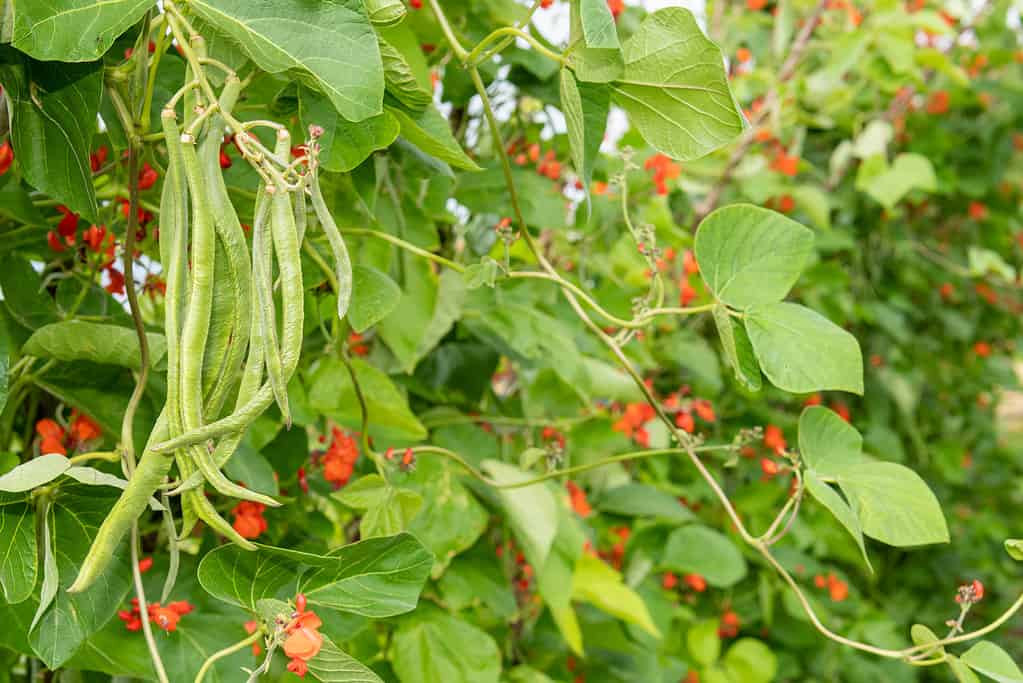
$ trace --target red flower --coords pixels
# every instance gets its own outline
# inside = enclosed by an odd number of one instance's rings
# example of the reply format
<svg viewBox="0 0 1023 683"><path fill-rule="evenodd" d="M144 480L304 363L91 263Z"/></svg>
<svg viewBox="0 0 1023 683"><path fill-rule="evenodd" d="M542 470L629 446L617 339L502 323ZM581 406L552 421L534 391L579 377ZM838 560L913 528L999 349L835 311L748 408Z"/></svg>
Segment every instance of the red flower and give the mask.
<svg viewBox="0 0 1023 683"><path fill-rule="evenodd" d="M849 592L847 583L836 577L832 572L827 577L829 596L834 602L841 602L847 599Z"/></svg>
<svg viewBox="0 0 1023 683"><path fill-rule="evenodd" d="M568 490L571 507L576 513L582 517L586 517L592 513L592 508L588 502L585 492L581 489L572 481L566 481L566 489Z"/></svg>
<svg viewBox="0 0 1023 683"><path fill-rule="evenodd" d="M776 156L771 165L771 169L788 176L792 177L797 176L800 159L798 156L789 156L783 151L779 151Z"/></svg>
<svg viewBox="0 0 1023 683"><path fill-rule="evenodd" d="M1 147L0 145L0 175L4 175L9 171L14 159L14 153L9 141L5 141Z"/></svg>
<svg viewBox="0 0 1023 683"><path fill-rule="evenodd" d="M976 355L983 358L987 358L991 355L992 349L991 345L988 342L980 341L974 344L973 350Z"/></svg>
<svg viewBox="0 0 1023 683"><path fill-rule="evenodd" d="M624 0L607 0L607 5L610 10L612 15L615 20L618 18L625 9L625 5Z"/></svg>
<svg viewBox="0 0 1023 683"><path fill-rule="evenodd" d="M702 420L712 423L716 421L716 416L711 402L703 399L699 399L692 402L693 409Z"/></svg>
<svg viewBox="0 0 1023 683"><path fill-rule="evenodd" d="M677 178L681 175L681 167L664 154L658 153L645 160L644 167L647 170L651 170L655 173L653 179L657 189L658 194L663 195L668 194L668 188L666 182Z"/></svg>
<svg viewBox="0 0 1023 683"><path fill-rule="evenodd" d="M677 427L689 433L693 433L695 429L695 422L691 413L686 411L681 411L676 416L675 423Z"/></svg>
<svg viewBox="0 0 1023 683"><path fill-rule="evenodd" d="M842 419L847 422L851 422L851 414L847 405L841 402L834 402L829 406L833 412L834 412Z"/></svg>
<svg viewBox="0 0 1023 683"><path fill-rule="evenodd" d="M763 440L764 445L768 448L779 454L783 453L787 446L784 436L780 428L774 425L768 425L765 429Z"/></svg>
<svg viewBox="0 0 1023 683"><path fill-rule="evenodd" d="M178 612L168 607L161 607L159 603L154 603L149 606L149 616L151 621L164 631L171 632L175 631L181 616Z"/></svg>
<svg viewBox="0 0 1023 683"><path fill-rule="evenodd" d="M949 93L943 90L939 90L931 94L927 102L926 107L927 113L934 115L946 114L949 109Z"/></svg>
<svg viewBox="0 0 1023 683"><path fill-rule="evenodd" d="M52 230L47 233L47 243L52 252L59 253L65 251L66 247L57 234Z"/></svg>
<svg viewBox="0 0 1023 683"><path fill-rule="evenodd" d="M987 218L988 212L986 205L978 201L972 201L969 205L969 216L975 220L981 221Z"/></svg>
<svg viewBox="0 0 1023 683"><path fill-rule="evenodd" d="M110 281L108 285L105 288L109 293L123 295L125 292L125 279L123 273L113 268L108 268L106 271L109 277Z"/></svg>
<svg viewBox="0 0 1023 683"><path fill-rule="evenodd" d="M105 226L91 225L83 234L83 239L91 251L98 253L102 250L103 242L106 237L106 231Z"/></svg>
<svg viewBox="0 0 1023 683"><path fill-rule="evenodd" d="M778 463L771 459L766 457L761 459L760 464L762 471L767 478L771 478L777 475L780 470Z"/></svg>
<svg viewBox="0 0 1023 683"><path fill-rule="evenodd" d="M698 273L700 269L693 250L686 250L683 254L683 269L687 275L694 275Z"/></svg>
<svg viewBox="0 0 1023 683"><path fill-rule="evenodd" d="M666 572L663 576L662 581L662 585L664 589L670 590L674 589L678 583L678 579L676 575L670 572Z"/></svg>
<svg viewBox="0 0 1023 683"><path fill-rule="evenodd" d="M145 190L150 188L155 184L159 177L157 171L151 167L148 162L144 162L142 168L139 173L139 190Z"/></svg>
<svg viewBox="0 0 1023 683"><path fill-rule="evenodd" d="M700 593L705 592L707 588L707 583L704 577L699 574L691 574L684 575L684 582L693 590Z"/></svg>
<svg viewBox="0 0 1023 683"><path fill-rule="evenodd" d="M81 442L91 441L98 438L103 434L98 424L86 415L73 410L72 417L72 421L70 427L70 432L76 441Z"/></svg>
<svg viewBox="0 0 1023 683"><path fill-rule="evenodd" d="M304 610L305 605L304 596L295 602L300 606L298 613L285 628L285 632L288 636L283 645L284 652L291 660L286 668L303 678L308 669L307 661L317 655L322 647L323 637L318 630L322 625L320 618L313 612Z"/></svg>
<svg viewBox="0 0 1023 683"><path fill-rule="evenodd" d="M145 573L151 569L154 561L152 557L147 557L140 559L138 563L139 573Z"/></svg>
<svg viewBox="0 0 1023 683"><path fill-rule="evenodd" d="M687 280L683 280L680 286L680 305L683 307L687 307L697 296L697 292Z"/></svg>
<svg viewBox="0 0 1023 683"><path fill-rule="evenodd" d="M254 539L267 530L268 524L263 515L266 505L250 501L241 501L231 512L236 516L232 526L243 538Z"/></svg>
<svg viewBox="0 0 1023 683"><path fill-rule="evenodd" d="M76 232L79 220L79 215L70 211L67 207L60 205L56 209L64 215L57 227L57 232L65 238L73 236Z"/></svg>
<svg viewBox="0 0 1023 683"><path fill-rule="evenodd" d="M322 459L324 470L324 478L333 484L335 488L339 488L347 483L354 471L354 467L359 455L358 447L353 437L345 433L337 427L332 427L333 439Z"/></svg>
<svg viewBox="0 0 1023 683"><path fill-rule="evenodd" d="M227 152L227 145L222 143L219 155L219 164L222 169L227 169L231 167L233 162L231 158Z"/></svg>
<svg viewBox="0 0 1023 683"><path fill-rule="evenodd" d="M106 161L108 157L108 150L106 146L102 146L94 152L90 154L90 166L93 173L98 172Z"/></svg>
<svg viewBox="0 0 1023 683"><path fill-rule="evenodd" d="M814 393L807 398L803 403L804 407L816 406L822 404L822 396L818 393Z"/></svg>

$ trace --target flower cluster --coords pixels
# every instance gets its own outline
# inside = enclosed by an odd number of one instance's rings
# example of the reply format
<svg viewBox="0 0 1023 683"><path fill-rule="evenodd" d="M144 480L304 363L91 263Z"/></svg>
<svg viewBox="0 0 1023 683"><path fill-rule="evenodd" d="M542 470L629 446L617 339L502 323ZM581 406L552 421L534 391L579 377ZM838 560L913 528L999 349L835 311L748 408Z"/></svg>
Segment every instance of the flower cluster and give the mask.
<svg viewBox="0 0 1023 683"><path fill-rule="evenodd" d="M167 632L174 632L182 616L186 615L194 610L194 606L186 601L176 601L163 606L158 602L149 604L147 610L150 622ZM137 597L131 600L132 610L119 610L118 615L128 631L136 632L142 628L141 614Z"/></svg>
<svg viewBox="0 0 1023 683"><path fill-rule="evenodd" d="M73 410L71 414L71 421L67 428L63 427L56 421L47 417L36 422L35 430L40 439L39 449L41 454L48 454L57 453L65 456L69 449L74 450L101 437L102 432L98 424L86 415Z"/></svg>
<svg viewBox="0 0 1023 683"><path fill-rule="evenodd" d="M843 580L839 579L834 573L829 572L827 576L819 574L814 577L814 585L819 589L827 589L830 599L835 602L841 602L847 599L849 592L848 584Z"/></svg>
<svg viewBox="0 0 1023 683"><path fill-rule="evenodd" d="M323 466L324 478L336 488L343 486L348 482L354 471L354 467L359 455L358 446L353 436L346 433L335 425L332 429L332 441L320 460Z"/></svg>
<svg viewBox="0 0 1023 683"><path fill-rule="evenodd" d="M647 159L643 168L649 171L653 171L653 179L658 195L664 195L668 194L668 190L667 181L673 180L679 177L681 173L681 167L667 156L661 153L657 153Z"/></svg>
<svg viewBox="0 0 1023 683"><path fill-rule="evenodd" d="M267 530L268 526L267 522L263 515L267 506L263 504L251 501L242 501L232 509L232 513L235 517L232 527L243 537L249 539L255 539Z"/></svg>
<svg viewBox="0 0 1023 683"><path fill-rule="evenodd" d="M306 597L300 593L296 598L296 611L284 631L287 636L283 644L283 648L286 655L290 660L287 666L287 670L303 678L308 670L308 661L318 654L323 644L323 637L318 630L322 625L321 619L312 611L308 611Z"/></svg>

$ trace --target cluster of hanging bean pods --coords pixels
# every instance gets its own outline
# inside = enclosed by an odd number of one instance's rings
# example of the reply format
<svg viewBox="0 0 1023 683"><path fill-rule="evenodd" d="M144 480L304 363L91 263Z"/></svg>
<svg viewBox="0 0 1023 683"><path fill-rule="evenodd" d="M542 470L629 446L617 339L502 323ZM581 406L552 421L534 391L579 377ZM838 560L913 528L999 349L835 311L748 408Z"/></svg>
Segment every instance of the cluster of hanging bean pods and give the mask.
<svg viewBox="0 0 1023 683"><path fill-rule="evenodd" d="M251 253L240 220L231 201L219 161L220 146L243 85L235 73L228 73L216 102L204 102L195 81L186 73L186 85L161 112L168 164L161 204L160 254L166 280L165 331L167 346L167 388L165 404L130 482L102 525L70 591L83 591L100 576L129 530L176 463L178 479L170 495L180 495L182 514L181 539L189 534L199 520L244 549L256 548L223 518L204 493L207 485L222 495L278 507L279 501L230 481L221 470L238 447L246 428L275 401L290 427L287 384L297 368L303 339L304 296L300 252L306 229L308 196L316 217L328 239L335 260L339 317L345 316L351 296L352 272L347 249L320 191L317 170L319 128L311 127L306 156L291 162L291 139L286 127L264 122L276 131L276 144L272 153L247 132L235 133L240 150L262 177L255 201ZM179 126L175 106L180 96L184 100L185 126ZM275 292L280 289L281 316L277 314ZM225 415L225 406L233 396L233 409Z"/></svg>

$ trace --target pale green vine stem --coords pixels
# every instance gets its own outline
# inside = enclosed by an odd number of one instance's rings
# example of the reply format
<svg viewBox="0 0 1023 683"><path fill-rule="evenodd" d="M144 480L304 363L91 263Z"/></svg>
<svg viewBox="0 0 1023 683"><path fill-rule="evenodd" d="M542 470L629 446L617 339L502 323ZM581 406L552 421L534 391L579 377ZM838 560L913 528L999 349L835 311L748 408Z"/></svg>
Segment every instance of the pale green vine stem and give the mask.
<svg viewBox="0 0 1023 683"><path fill-rule="evenodd" d="M469 52L463 61L470 65L476 65L479 61L481 55L488 45L505 37L520 38L529 43L531 47L539 53L563 65L567 62L562 55L552 51L538 41L531 35L516 27L504 27L494 31L487 36Z"/></svg>
<svg viewBox="0 0 1023 683"><path fill-rule="evenodd" d="M201 683L214 664L221 659L225 658L251 645L259 640L264 635L262 629L258 629L244 639L233 644L216 652L206 659L197 673L193 683Z"/></svg>

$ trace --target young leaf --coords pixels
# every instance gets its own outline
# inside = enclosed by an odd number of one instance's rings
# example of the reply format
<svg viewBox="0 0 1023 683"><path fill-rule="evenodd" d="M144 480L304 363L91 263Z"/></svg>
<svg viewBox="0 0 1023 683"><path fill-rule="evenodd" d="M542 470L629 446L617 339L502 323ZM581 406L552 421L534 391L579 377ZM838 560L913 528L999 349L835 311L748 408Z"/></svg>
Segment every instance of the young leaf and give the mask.
<svg viewBox="0 0 1023 683"><path fill-rule="evenodd" d="M743 579L747 573L746 561L735 545L727 536L711 528L699 525L689 525L676 530L668 538L661 564L662 568L679 573L692 573L702 575L710 585L724 588L734 585Z"/></svg>
<svg viewBox="0 0 1023 683"><path fill-rule="evenodd" d="M777 302L783 300L797 280L813 250L813 231L777 212L746 204L738 204L720 208L710 214L702 221L696 234L694 251L703 278L718 300L734 308L745 309L753 305Z"/></svg>
<svg viewBox="0 0 1023 683"><path fill-rule="evenodd" d="M594 83L607 83L622 77L625 68L623 51L617 44L609 48L589 46L586 41L580 2L573 1L570 6L570 42L573 47L567 54L569 64L579 81ZM598 22L591 22L592 29Z"/></svg>
<svg viewBox="0 0 1023 683"><path fill-rule="evenodd" d="M341 115L349 121L357 122L381 114L384 88L383 67L376 35L371 25L362 0L328 0L312 3L255 3L248 0L192 0L188 6L214 28L232 38L261 69L273 74L290 73L324 92Z"/></svg>
<svg viewBox="0 0 1023 683"><path fill-rule="evenodd" d="M683 8L669 7L650 14L624 45L625 68L623 76L611 85L617 100L645 140L658 150L674 158L688 160L699 158L733 140L744 129L744 121L729 89L722 55L718 47L703 34L691 12Z"/></svg>
<svg viewBox="0 0 1023 683"><path fill-rule="evenodd" d="M723 663L732 680L744 683L770 683L775 680L778 667L778 661L776 656L764 642L753 638L743 638L736 641L725 654Z"/></svg>
<svg viewBox="0 0 1023 683"><path fill-rule="evenodd" d="M660 638L661 634L654 623L648 608L640 596L623 582L621 574L599 559L584 553L577 562L572 578L572 599L591 603L603 611L619 618L628 623L634 624L655 637Z"/></svg>
<svg viewBox="0 0 1023 683"><path fill-rule="evenodd" d="M41 455L22 464L0 477L0 491L13 493L28 491L56 479L71 466L68 458L60 454L53 453Z"/></svg>
<svg viewBox="0 0 1023 683"><path fill-rule="evenodd" d="M690 654L697 663L706 666L713 664L720 657L721 640L718 634L718 620L708 619L692 625L686 633L686 642Z"/></svg>
<svg viewBox="0 0 1023 683"><path fill-rule="evenodd" d="M380 35L379 42L383 64L387 92L403 104L415 111L422 111L433 102L433 97L428 72L429 68L413 32L406 26L379 30Z"/></svg>
<svg viewBox="0 0 1023 683"><path fill-rule="evenodd" d="M940 504L928 486L915 472L899 464L887 462L870 462L861 464L835 468L833 475L855 511L867 536L896 547L904 547L948 542L950 537Z"/></svg>
<svg viewBox="0 0 1023 683"><path fill-rule="evenodd" d="M946 659L958 683L981 683L979 677L959 658L949 654Z"/></svg>
<svg viewBox="0 0 1023 683"><path fill-rule="evenodd" d="M757 358L764 373L775 386L791 393L807 393L820 390L841 390L859 394L863 394L863 377L862 358L858 341L849 333L814 311L799 305L781 302L754 306L745 311L745 326Z"/></svg>
<svg viewBox="0 0 1023 683"><path fill-rule="evenodd" d="M365 0L366 8L371 22L377 27L386 27L400 22L404 19L407 12L404 2L401 0Z"/></svg>
<svg viewBox="0 0 1023 683"><path fill-rule="evenodd" d="M606 86L598 84L577 83L575 77L568 68L562 68L560 76L560 95L562 108L565 118L573 164L589 201L593 167L603 140L610 104L610 92Z"/></svg>
<svg viewBox="0 0 1023 683"><path fill-rule="evenodd" d="M967 664L973 670L1000 683L1023 683L1023 674L1007 652L998 646L988 641L980 641L961 656L961 661Z"/></svg>
<svg viewBox="0 0 1023 683"><path fill-rule="evenodd" d="M917 189L932 192L937 190L937 178L930 160L926 157L919 154L899 154L891 167L862 182L857 177L857 187L875 199L887 209L891 209L912 190Z"/></svg>
<svg viewBox="0 0 1023 683"><path fill-rule="evenodd" d="M1006 551L1012 559L1019 561L1023 561L1023 539L1007 539L1004 543Z"/></svg>
<svg viewBox="0 0 1023 683"><path fill-rule="evenodd" d="M619 48L616 24L606 0L579 0L580 6L580 15L583 34L586 46L590 48L615 49Z"/></svg>
<svg viewBox="0 0 1023 683"><path fill-rule="evenodd" d="M15 503L0 506L0 588L2 588L4 601L13 604L19 603L27 599L32 593L36 583L38 555L33 510L25 503Z"/></svg>
<svg viewBox="0 0 1023 683"><path fill-rule="evenodd" d="M10 103L12 145L27 182L89 220L96 220L98 209L93 186L89 154L103 87L103 70L99 63L70 64L26 60L19 62L0 60L0 79Z"/></svg>
<svg viewBox="0 0 1023 683"><path fill-rule="evenodd" d="M39 61L86 62L98 59L110 48L115 39L136 23L153 5L152 0L62 0L58 3L40 2L19 2L14 10L12 45Z"/></svg>
<svg viewBox="0 0 1023 683"><path fill-rule="evenodd" d="M49 505L43 505L39 510L41 535L40 542L43 560L43 574L40 592L40 600L35 613L29 627L29 633L33 630L56 596L59 580L59 573L55 557L51 535L49 517Z"/></svg>
<svg viewBox="0 0 1023 683"><path fill-rule="evenodd" d="M721 304L716 304L713 310L713 316L726 359L733 370L736 381L748 391L757 392L762 388L762 380L761 371L748 336L745 330L729 313L727 307Z"/></svg>

